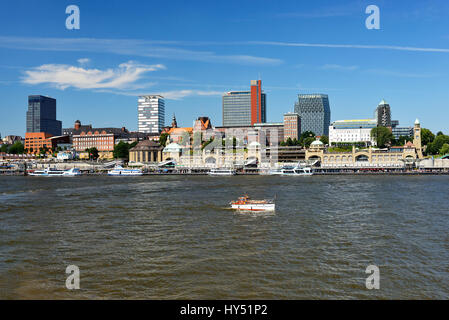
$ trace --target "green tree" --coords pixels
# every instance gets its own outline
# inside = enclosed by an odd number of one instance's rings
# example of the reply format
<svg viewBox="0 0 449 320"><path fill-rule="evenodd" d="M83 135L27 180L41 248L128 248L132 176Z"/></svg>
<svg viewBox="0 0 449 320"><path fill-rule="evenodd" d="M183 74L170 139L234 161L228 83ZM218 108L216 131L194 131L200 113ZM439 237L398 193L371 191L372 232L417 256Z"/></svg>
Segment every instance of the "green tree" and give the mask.
<svg viewBox="0 0 449 320"><path fill-rule="evenodd" d="M0 148L0 152L2 152L7 153L8 151L8 146L7 144L3 144Z"/></svg>
<svg viewBox="0 0 449 320"><path fill-rule="evenodd" d="M394 136L390 130L389 128L380 126L381 127L376 127L371 130L371 136L376 143L377 143L377 147L382 148L386 147L386 146L391 144L394 140Z"/></svg>
<svg viewBox="0 0 449 320"><path fill-rule="evenodd" d="M323 135L320 137L320 141L325 145L328 145L329 143L329 139L327 135Z"/></svg>
<svg viewBox="0 0 449 320"><path fill-rule="evenodd" d="M169 133L162 133L160 136L159 141L160 145L165 147L167 142L168 134Z"/></svg>
<svg viewBox="0 0 449 320"><path fill-rule="evenodd" d="M13 145L8 148L8 153L13 154L20 154L24 153L24 145L19 141L18 141L13 144Z"/></svg>
<svg viewBox="0 0 449 320"><path fill-rule="evenodd" d="M93 159L94 160L98 159L99 155L98 149L95 147L91 147L93 148L89 148L85 150L85 151L89 153L89 158Z"/></svg>
<svg viewBox="0 0 449 320"><path fill-rule="evenodd" d="M447 143L445 143L442 147L439 152L439 154L443 156L447 154L449 154L449 144Z"/></svg>
<svg viewBox="0 0 449 320"><path fill-rule="evenodd" d="M440 135L436 137L432 143L428 144L426 150L427 154L435 155L440 153L441 149L443 148L444 144L449 144L449 136L445 135Z"/></svg>
<svg viewBox="0 0 449 320"><path fill-rule="evenodd" d="M443 132L442 131L438 131L437 134L437 136L443 135Z"/></svg>
<svg viewBox="0 0 449 320"><path fill-rule="evenodd" d="M424 146L428 145L428 144L433 142L435 138L435 136L429 129L423 128L421 130L421 138L422 146Z"/></svg>
<svg viewBox="0 0 449 320"><path fill-rule="evenodd" d="M131 147L131 145L125 142L121 141L119 143L114 146L114 148L113 152L114 158L118 158L127 159L129 158L129 151Z"/></svg>
<svg viewBox="0 0 449 320"><path fill-rule="evenodd" d="M39 150L39 154L41 157L46 155L49 150L46 146L42 146L44 147L40 147Z"/></svg>
<svg viewBox="0 0 449 320"><path fill-rule="evenodd" d="M400 136L397 140L395 139L392 143L393 145L398 146L404 146L407 142L412 141L412 138L408 136Z"/></svg>
<svg viewBox="0 0 449 320"><path fill-rule="evenodd" d="M306 137L303 141L303 146L307 148L311 145L310 144L316 140L315 137Z"/></svg>
<svg viewBox="0 0 449 320"><path fill-rule="evenodd" d="M293 146L293 139L292 141L291 137L288 137L287 141L286 142L287 146Z"/></svg>
<svg viewBox="0 0 449 320"><path fill-rule="evenodd" d="M305 146L304 140L307 138L313 137L312 138L316 137L315 136L315 133L311 131L306 131L301 134L299 139L299 143L301 146Z"/></svg>

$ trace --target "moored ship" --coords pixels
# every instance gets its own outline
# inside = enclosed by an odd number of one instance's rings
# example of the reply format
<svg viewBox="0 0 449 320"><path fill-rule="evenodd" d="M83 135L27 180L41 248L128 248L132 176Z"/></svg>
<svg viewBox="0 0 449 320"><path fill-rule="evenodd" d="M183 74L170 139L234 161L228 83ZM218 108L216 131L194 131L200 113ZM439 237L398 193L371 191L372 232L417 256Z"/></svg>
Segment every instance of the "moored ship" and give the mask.
<svg viewBox="0 0 449 320"><path fill-rule="evenodd" d="M67 170L59 170L47 168L43 170L36 170L32 172L29 173L30 176L62 176L69 177L78 176L82 174L80 170L78 168L74 168Z"/></svg>
<svg viewBox="0 0 449 320"><path fill-rule="evenodd" d="M117 166L112 170L108 171L108 175L111 176L142 176L143 174L143 172L139 169L126 169L121 166Z"/></svg>
<svg viewBox="0 0 449 320"><path fill-rule="evenodd" d="M299 166L291 167L283 167L281 170L281 175L296 176L309 176L313 175L313 170L309 167L302 167L298 165Z"/></svg>
<svg viewBox="0 0 449 320"><path fill-rule="evenodd" d="M227 168L215 168L210 170L209 175L214 176L231 176L236 174L235 170Z"/></svg>

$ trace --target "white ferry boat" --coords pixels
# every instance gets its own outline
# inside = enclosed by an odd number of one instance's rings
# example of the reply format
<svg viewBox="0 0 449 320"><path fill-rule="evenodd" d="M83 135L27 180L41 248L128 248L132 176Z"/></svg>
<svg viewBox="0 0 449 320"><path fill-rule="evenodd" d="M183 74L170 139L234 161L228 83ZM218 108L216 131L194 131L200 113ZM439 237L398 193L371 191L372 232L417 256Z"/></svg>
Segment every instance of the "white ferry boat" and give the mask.
<svg viewBox="0 0 449 320"><path fill-rule="evenodd" d="M208 174L212 176L231 176L236 174L235 170L226 168L219 168L215 169L215 167L213 170L212 168Z"/></svg>
<svg viewBox="0 0 449 320"><path fill-rule="evenodd" d="M83 173L77 168L73 168L68 170L60 170L47 168L43 170L36 170L32 172L29 173L30 176L63 176L68 177L79 176Z"/></svg>
<svg viewBox="0 0 449 320"><path fill-rule="evenodd" d="M275 211L275 204L274 200L253 200L251 199L246 195L243 196L238 198L238 200L230 202L232 210L233 209L245 211Z"/></svg>
<svg viewBox="0 0 449 320"><path fill-rule="evenodd" d="M116 166L115 168L109 171L108 170L108 175L111 176L142 176L143 174L143 172L139 169L126 169L121 166Z"/></svg>
<svg viewBox="0 0 449 320"><path fill-rule="evenodd" d="M286 167L282 168L281 173L281 175L294 176L309 176L313 175L313 172L311 168L309 167L304 167L297 166L293 167Z"/></svg>

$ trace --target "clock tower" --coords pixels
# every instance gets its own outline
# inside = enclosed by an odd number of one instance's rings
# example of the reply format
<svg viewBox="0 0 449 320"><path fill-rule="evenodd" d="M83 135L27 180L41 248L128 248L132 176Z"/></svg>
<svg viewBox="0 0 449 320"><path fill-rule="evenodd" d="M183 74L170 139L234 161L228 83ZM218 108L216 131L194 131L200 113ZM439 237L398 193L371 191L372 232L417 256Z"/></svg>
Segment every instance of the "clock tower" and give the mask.
<svg viewBox="0 0 449 320"><path fill-rule="evenodd" d="M414 130L413 145L414 145L419 159L422 159L423 157L422 151L421 136L421 128L420 123L418 119L416 119L414 126Z"/></svg>

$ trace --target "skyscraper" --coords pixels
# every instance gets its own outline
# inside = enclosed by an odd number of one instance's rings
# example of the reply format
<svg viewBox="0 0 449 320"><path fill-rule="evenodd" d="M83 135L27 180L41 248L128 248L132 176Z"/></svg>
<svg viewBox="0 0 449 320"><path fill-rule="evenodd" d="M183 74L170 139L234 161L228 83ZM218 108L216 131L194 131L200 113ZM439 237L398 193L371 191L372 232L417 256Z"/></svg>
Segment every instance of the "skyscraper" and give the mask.
<svg viewBox="0 0 449 320"><path fill-rule="evenodd" d="M266 94L262 92L261 80L251 80L251 86L250 91L231 91L223 95L222 112L223 110L223 126L250 126L256 123L266 123Z"/></svg>
<svg viewBox="0 0 449 320"><path fill-rule="evenodd" d="M375 111L375 118L378 122L378 126L388 127L392 127L391 114L391 112L390 105L383 100L379 103L379 104Z"/></svg>
<svg viewBox="0 0 449 320"><path fill-rule="evenodd" d="M299 114L301 121L301 133L307 131L311 131L319 136L324 135L329 135L330 115L331 113L329 103L328 95L322 94L298 94L298 100L295 104L295 113Z"/></svg>
<svg viewBox="0 0 449 320"><path fill-rule="evenodd" d="M145 133L160 133L165 125L165 107L164 98L160 95L147 95L143 96L139 96L138 101L138 131Z"/></svg>
<svg viewBox="0 0 449 320"><path fill-rule="evenodd" d="M30 95L28 98L28 110L26 114L26 132L30 133L33 132L44 132L52 135L57 136L61 135L62 129L62 122L57 120L56 119L56 99L39 95Z"/></svg>

